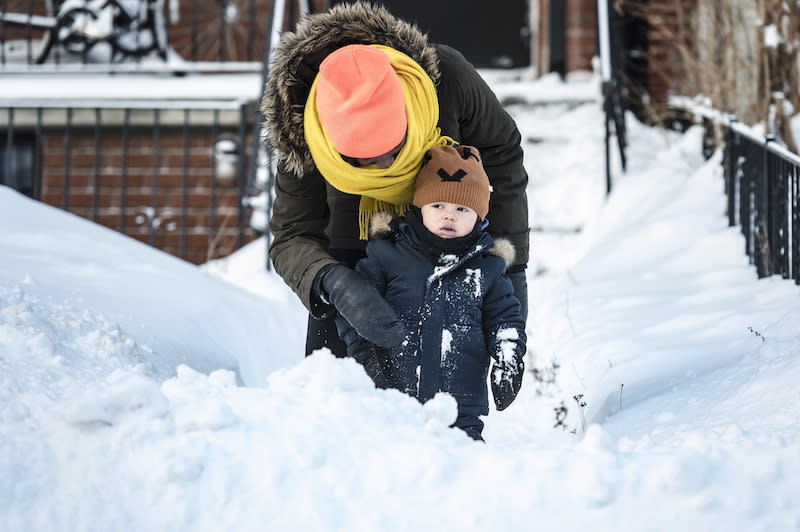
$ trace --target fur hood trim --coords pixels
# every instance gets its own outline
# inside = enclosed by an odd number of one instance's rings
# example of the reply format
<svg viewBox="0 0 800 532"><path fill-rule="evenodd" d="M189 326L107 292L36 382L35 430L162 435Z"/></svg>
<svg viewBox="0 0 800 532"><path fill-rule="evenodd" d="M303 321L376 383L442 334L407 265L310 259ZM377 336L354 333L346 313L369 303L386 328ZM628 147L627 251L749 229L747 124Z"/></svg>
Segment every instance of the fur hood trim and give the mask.
<svg viewBox="0 0 800 532"><path fill-rule="evenodd" d="M504 260L507 269L513 263L516 257L516 251L511 241L505 238L498 238L494 240L494 246L489 251L489 253L499 257Z"/></svg>
<svg viewBox="0 0 800 532"><path fill-rule="evenodd" d="M392 230L392 222L398 218L393 213L384 211L378 211L373 214L370 220L369 233L369 238L385 238Z"/></svg>
<svg viewBox="0 0 800 532"><path fill-rule="evenodd" d="M437 85L440 75L437 52L428 42L428 37L416 26L395 17L383 7L360 1L352 4L339 4L324 13L307 16L299 22L294 32L285 33L275 51L275 56L266 85L261 107L270 143L286 171L299 177L315 167L304 138L303 116L306 99L321 62L331 51L348 44L382 44L403 52L420 64Z"/></svg>
<svg viewBox="0 0 800 532"><path fill-rule="evenodd" d="M372 215L370 221L369 234L370 238L385 238L393 231L392 224L397 218L393 213L384 211L378 211ZM511 241L505 238L499 237L494 240L494 245L487 252L500 258L505 262L507 268L513 263L516 257L516 251Z"/></svg>

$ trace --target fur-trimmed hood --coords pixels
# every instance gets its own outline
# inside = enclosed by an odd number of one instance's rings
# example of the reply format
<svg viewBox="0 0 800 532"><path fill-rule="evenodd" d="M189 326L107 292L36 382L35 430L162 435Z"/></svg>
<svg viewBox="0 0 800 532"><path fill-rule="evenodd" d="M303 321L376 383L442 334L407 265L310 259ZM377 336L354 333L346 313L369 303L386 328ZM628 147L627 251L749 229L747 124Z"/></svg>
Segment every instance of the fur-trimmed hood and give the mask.
<svg viewBox="0 0 800 532"><path fill-rule="evenodd" d="M398 219L393 213L380 211L373 214L370 220L369 233L370 238L385 238L389 236L393 230L393 223ZM513 263L516 256L516 251L511 241L505 238L499 237L494 239L494 244L487 252L500 258L505 262L507 268Z"/></svg>
<svg viewBox="0 0 800 532"><path fill-rule="evenodd" d="M428 42L428 37L415 26L395 17L383 7L360 1L352 4L338 4L325 13L307 16L299 22L294 32L284 34L278 46L266 85L261 107L271 145L287 171L299 176L315 167L304 138L303 115L308 93L322 60L335 49L350 44L382 44L403 52L419 63L437 85L440 74L436 50Z"/></svg>

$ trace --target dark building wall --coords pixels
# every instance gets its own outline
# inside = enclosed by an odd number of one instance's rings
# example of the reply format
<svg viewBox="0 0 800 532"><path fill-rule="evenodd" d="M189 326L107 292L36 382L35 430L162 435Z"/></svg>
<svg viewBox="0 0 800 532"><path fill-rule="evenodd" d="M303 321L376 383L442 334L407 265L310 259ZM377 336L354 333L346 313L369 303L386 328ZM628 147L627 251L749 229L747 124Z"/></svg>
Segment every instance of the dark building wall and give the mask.
<svg viewBox="0 0 800 532"><path fill-rule="evenodd" d="M469 61L478 68L515 68L529 66L531 62L528 0L504 0L500 2L487 2L483 0L464 0L457 2L432 2L428 0L386 0L381 2L391 13L405 20L415 23L420 29L429 34L432 41L450 45L462 52ZM345 2L331 2L336 4Z"/></svg>

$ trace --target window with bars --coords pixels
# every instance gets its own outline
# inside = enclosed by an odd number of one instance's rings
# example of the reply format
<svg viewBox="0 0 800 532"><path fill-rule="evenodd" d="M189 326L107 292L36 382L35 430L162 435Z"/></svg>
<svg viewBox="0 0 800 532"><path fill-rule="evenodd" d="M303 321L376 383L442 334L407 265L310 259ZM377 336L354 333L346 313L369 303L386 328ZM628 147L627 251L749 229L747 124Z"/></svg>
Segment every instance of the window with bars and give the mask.
<svg viewBox="0 0 800 532"><path fill-rule="evenodd" d="M35 138L33 134L15 131L13 138L9 140L6 135L1 135L0 148L0 183L18 191L30 197L34 197L34 186L36 179L35 173L37 165L35 165Z"/></svg>

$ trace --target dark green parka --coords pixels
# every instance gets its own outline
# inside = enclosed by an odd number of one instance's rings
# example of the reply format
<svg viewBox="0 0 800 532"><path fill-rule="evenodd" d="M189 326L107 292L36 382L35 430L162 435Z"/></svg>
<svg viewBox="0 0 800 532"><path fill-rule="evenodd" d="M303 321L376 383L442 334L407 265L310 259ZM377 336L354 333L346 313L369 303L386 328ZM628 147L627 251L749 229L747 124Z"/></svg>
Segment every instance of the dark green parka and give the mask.
<svg viewBox="0 0 800 532"><path fill-rule="evenodd" d="M457 51L447 46L429 44L427 37L414 26L394 17L383 7L360 3L340 4L325 13L310 16L299 23L295 32L285 34L278 46L262 104L270 141L278 159L274 204L270 225L274 239L270 248L270 256L277 271L315 317L324 316L331 308L312 296L313 279L325 265L337 262L330 250L364 250L367 241L359 240L358 211L360 198L335 189L324 180L314 164L304 138L303 113L309 90L323 59L334 50L348 44L384 44L409 55L430 75L436 87L440 111L439 126L443 135L478 148L494 191L491 197L489 215L492 222L488 230L493 236L509 239L517 251L516 265L528 264L528 242L527 175L524 169L519 131L494 94L469 62Z"/></svg>

